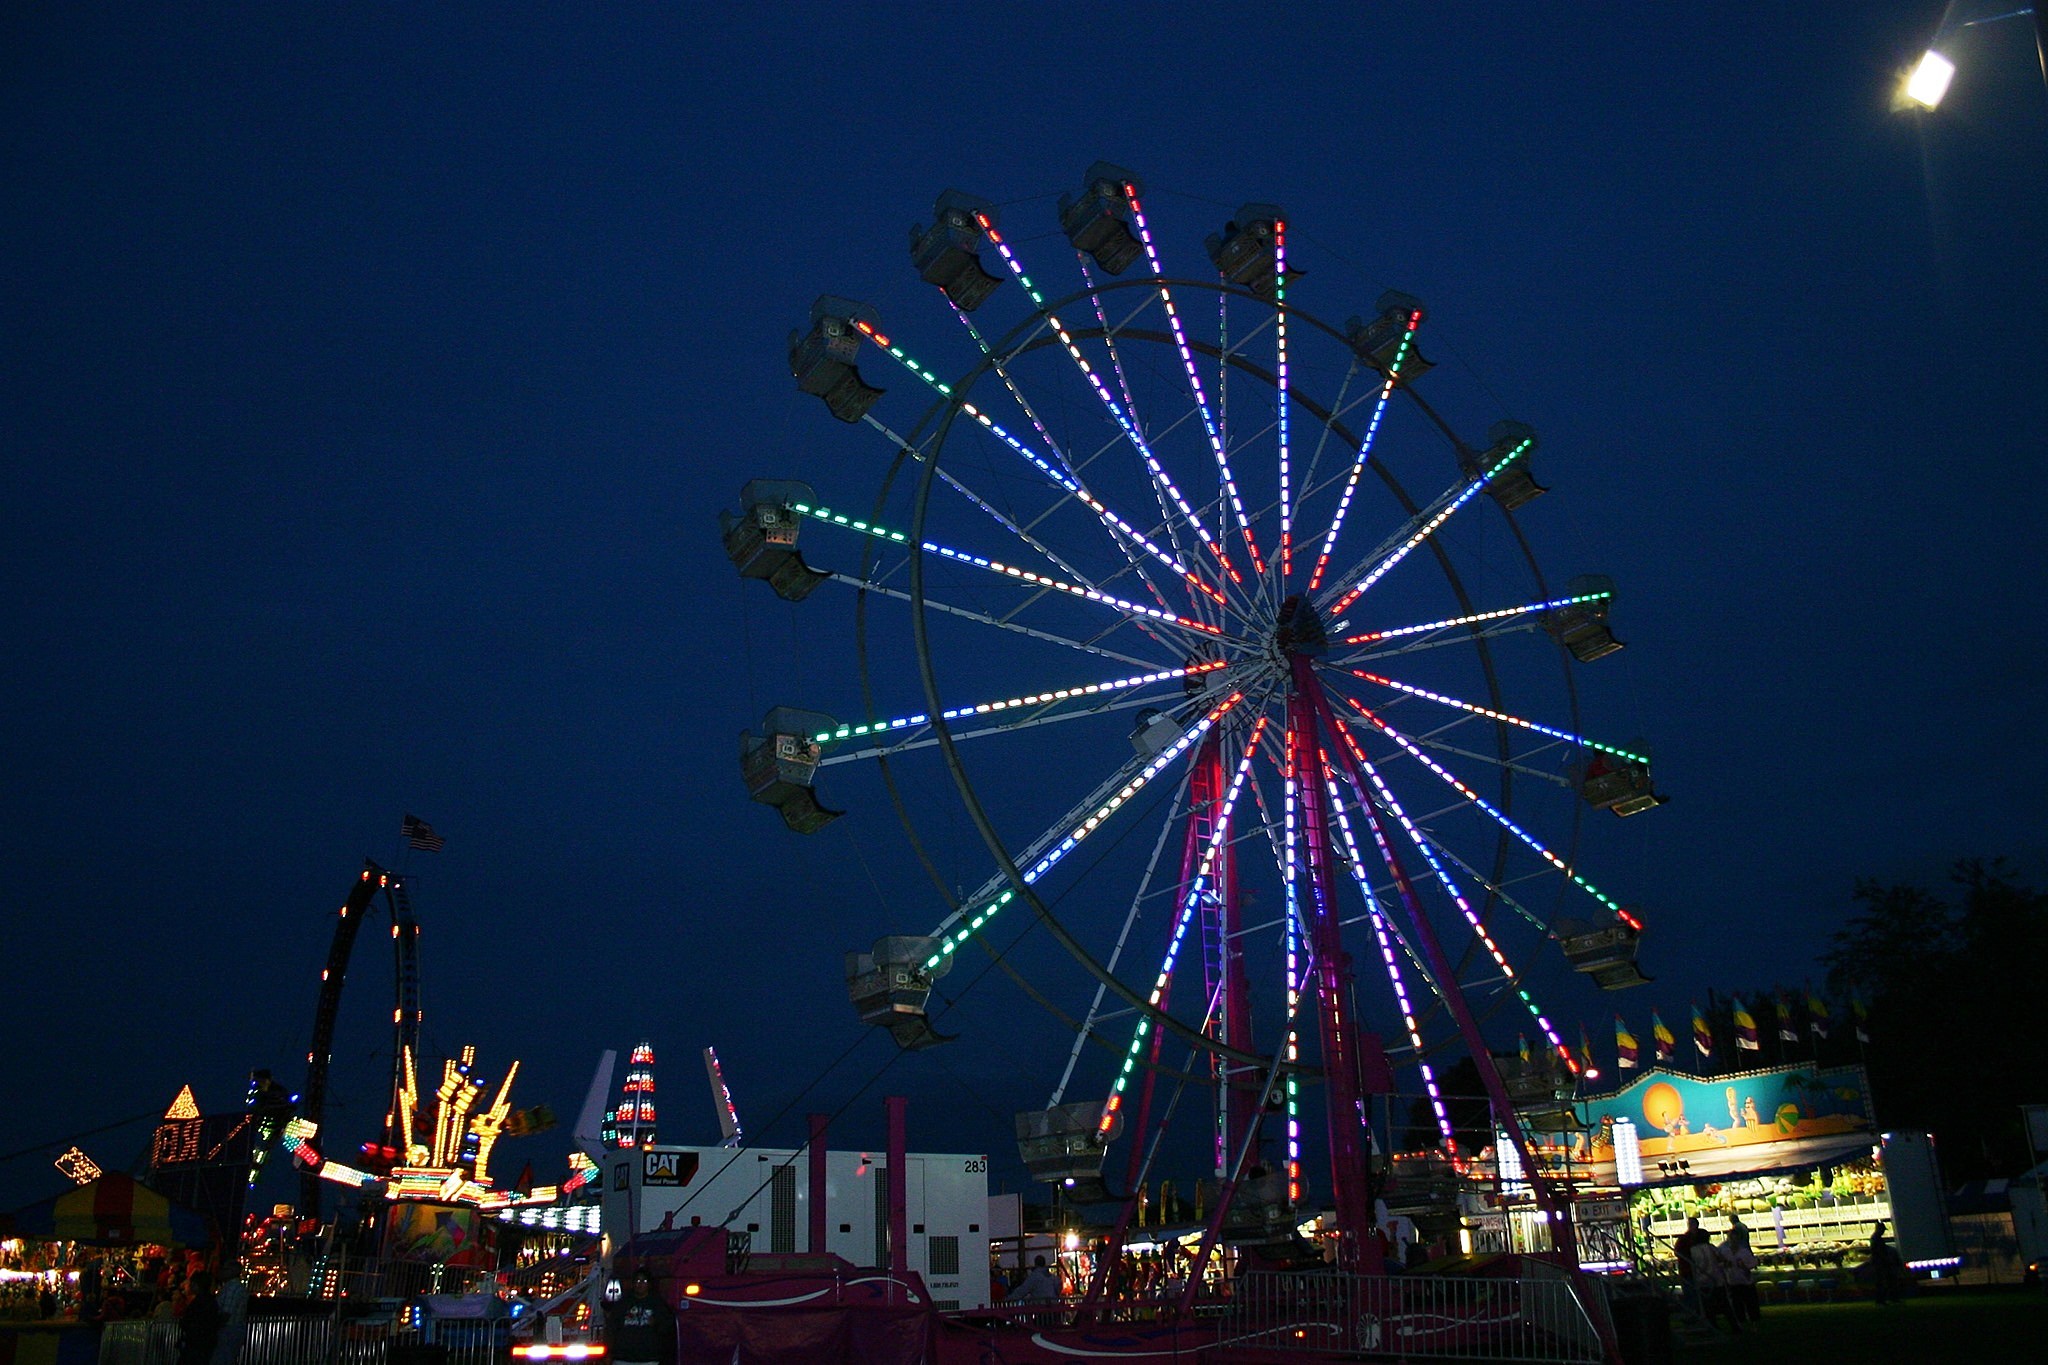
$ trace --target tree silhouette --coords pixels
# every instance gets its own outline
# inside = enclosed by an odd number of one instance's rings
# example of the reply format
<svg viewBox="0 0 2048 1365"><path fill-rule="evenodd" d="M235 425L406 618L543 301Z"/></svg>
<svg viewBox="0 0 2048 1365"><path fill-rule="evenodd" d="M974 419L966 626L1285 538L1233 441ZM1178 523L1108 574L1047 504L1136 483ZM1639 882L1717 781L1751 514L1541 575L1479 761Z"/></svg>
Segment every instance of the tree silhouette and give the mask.
<svg viewBox="0 0 2048 1365"><path fill-rule="evenodd" d="M1880 1124L1935 1132L1945 1172L1956 1179L2015 1174L2028 1158L2018 1105L2048 1101L2048 1070L2039 1033L2042 966L2048 959L2048 896L2021 883L2004 860L1958 862L1951 879L1961 890L1953 905L1920 885L1860 880L1853 894L1860 907L1824 957L1830 986L1838 996L1853 990L1869 1004L1871 1038L1865 1059Z"/></svg>

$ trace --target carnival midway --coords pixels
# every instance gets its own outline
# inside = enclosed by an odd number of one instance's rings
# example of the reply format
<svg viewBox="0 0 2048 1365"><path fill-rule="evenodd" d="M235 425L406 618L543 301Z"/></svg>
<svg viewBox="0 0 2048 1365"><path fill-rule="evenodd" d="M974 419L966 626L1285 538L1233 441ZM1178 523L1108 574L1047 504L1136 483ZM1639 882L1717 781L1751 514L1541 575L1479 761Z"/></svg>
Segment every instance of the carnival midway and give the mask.
<svg viewBox="0 0 2048 1365"><path fill-rule="evenodd" d="M55 1160L56 1193L0 1219L0 1365L296 1365L576 1360L785 1362L1458 1360L1640 1362L1756 1303L1871 1299L2030 1272L2048 1222L2031 1175L1975 1223L1952 1209L1931 1136L1887 1129L1861 1061L1872 1028L1861 1001L1806 988L1761 999L1661 1000L1651 975L1657 920L1599 865L1614 821L1663 818L1647 743L1607 732L1582 679L1621 649L1615 579L1544 558L1543 478L1570 477L1516 420L1467 429L1435 366L1421 297L1318 298L1294 222L1275 204L1165 222L1135 172L1100 162L1036 217L948 189L909 241L928 307L902 317L826 292L789 335L787 366L814 419L800 467L736 471L721 544L750 594L845 624L850 656L745 723L733 800L803 840L859 804L896 813L917 856L966 830L984 879L948 888L935 912L844 955L850 1004L895 1060L1001 1028L972 987L1011 980L1071 1029L1071 1045L1029 1060L1046 1100L1014 1117L1025 1190L992 1187L991 1153L931 1151L915 1137L921 1096L891 1076L866 1113L813 1114L801 1146L750 1144L716 1053L699 1038L588 1039L593 1079L574 1114L518 1096L519 1061L482 1036L444 1057L423 1052L419 916L408 875L373 860L346 866L303 1068L256 1072L243 1095L167 1095L144 1161L123 1171L86 1137ZM359 936L389 937L396 969L382 1121L330 1112L330 1064ZM529 1139L568 1127L567 1166L536 1172ZM407 814L404 844L439 854L444 836Z"/></svg>

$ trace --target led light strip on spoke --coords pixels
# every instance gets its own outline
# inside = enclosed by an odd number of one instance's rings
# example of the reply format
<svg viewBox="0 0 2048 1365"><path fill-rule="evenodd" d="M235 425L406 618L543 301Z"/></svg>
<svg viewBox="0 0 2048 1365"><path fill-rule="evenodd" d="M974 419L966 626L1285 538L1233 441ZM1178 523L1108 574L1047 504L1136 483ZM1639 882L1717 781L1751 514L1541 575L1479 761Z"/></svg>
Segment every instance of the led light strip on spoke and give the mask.
<svg viewBox="0 0 2048 1365"><path fill-rule="evenodd" d="M1608 600L1614 595L1610 592L1602 591L1450 618L1422 624L1361 633L1343 638L1342 643L1348 645L1364 644L1508 618L1518 615L1552 611L1589 602Z"/></svg>
<svg viewBox="0 0 2048 1365"><path fill-rule="evenodd" d="M952 561L991 571L1035 586L1049 589L1213 636L1220 636L1222 632L1217 626L1110 595L1092 587L1066 582L1032 571L929 541L920 542L920 549ZM801 514L895 543L909 544L909 538L904 533L845 516L830 509L794 501L790 506Z"/></svg>
<svg viewBox="0 0 2048 1365"><path fill-rule="evenodd" d="M977 327L969 313L948 300L952 312L963 325L984 356L988 358L995 373L1000 377L1011 396L1029 420L1046 448L1051 451L1062 467L1071 473L1075 466L1051 434L1019 386L1009 372L1009 367L996 357L993 348Z"/></svg>
<svg viewBox="0 0 2048 1365"><path fill-rule="evenodd" d="M1171 499L1203 545L1213 552L1232 582L1243 581L1220 544L1216 542L1137 429L1132 419L1122 410L1077 345L1066 325L1052 312L1003 237L985 214L975 213L976 222L1033 301L1103 405L1139 453L1156 481L1170 494Z"/></svg>
<svg viewBox="0 0 2048 1365"><path fill-rule="evenodd" d="M1102 337L1116 375L1125 413L1134 425L1139 421L1134 397L1094 277L1088 266L1086 253L1077 249L1076 255L1084 282L1089 293L1097 320L1102 332Z"/></svg>
<svg viewBox="0 0 2048 1365"><path fill-rule="evenodd" d="M1139 421L1139 402L1130 390L1130 376L1124 372L1124 359L1116 348L1116 335L1110 324L1110 317L1102 305L1102 291L1096 287L1096 275L1087 266L1087 253L1076 249L1072 256L1081 268L1081 282L1087 285L1087 297L1096 310L1096 323L1102 327L1102 345L1110 354L1110 368L1116 371L1116 389L1124 401L1124 410L1134 427ZM1159 519L1169 522L1174 519L1174 504L1157 480L1153 478L1153 499L1159 503ZM1239 577L1233 573L1233 581L1239 581Z"/></svg>
<svg viewBox="0 0 2048 1365"><path fill-rule="evenodd" d="M1020 875L1024 883L1031 886L1192 745L1243 699L1244 692L1234 691L1148 764ZM938 949L924 963L926 970L937 966L944 957L951 955L1003 907L1015 898L1015 888L1007 887L967 920L964 926L946 935Z"/></svg>
<svg viewBox="0 0 2048 1365"><path fill-rule="evenodd" d="M999 701L973 704L952 708L940 713L945 721L982 716L1016 708L1039 706L1213 672L1228 666L1226 661L1218 660L1194 665L1036 693ZM907 716L856 725L844 725L810 734L810 740L821 744L925 725L931 718L925 712Z"/></svg>
<svg viewBox="0 0 2048 1365"><path fill-rule="evenodd" d="M1359 669L1350 669L1352 675L1379 685L1490 719L1519 727L1576 745L1610 754L1635 763L1646 764L1650 761L1645 757L1620 748L1595 741L1549 726L1388 678Z"/></svg>
<svg viewBox="0 0 2048 1365"><path fill-rule="evenodd" d="M1147 1001L1154 1009L1159 1009L1168 987L1188 928L1205 890L1217 855L1227 841L1232 811L1256 756L1256 743L1269 718L1259 717L1223 802L1174 926L1168 946ZM1108 1134L1122 1105L1125 1090L1137 1066L1153 1024L1151 1018L1139 1018L1122 1065L1115 1078L1098 1123L1099 1134Z"/></svg>
<svg viewBox="0 0 2048 1365"><path fill-rule="evenodd" d="M1346 697L1346 701L1378 729L1460 794L1520 839L1535 852L1621 919L1639 930L1642 924L1618 904L1467 785L1429 757L1412 741L1355 699Z"/></svg>
<svg viewBox="0 0 2048 1365"><path fill-rule="evenodd" d="M1160 296L1227 494L1245 540L1256 573L1263 577L1265 568L1229 464L1223 441L1205 396L1192 350L1187 340L1184 324L1167 286L1161 262L1133 184L1125 183L1123 192L1132 212L1133 222L1158 285Z"/></svg>
<svg viewBox="0 0 2048 1365"><path fill-rule="evenodd" d="M1342 797L1326 756L1323 776L1351 865L1352 876L1366 902L1370 920L1402 1020L1415 1053L1431 1107L1436 1117L1446 1151L1455 1158L1458 1149L1454 1130L1433 1071L1426 1058L1424 1045L1383 913L1366 877L1363 858L1350 825Z"/></svg>
<svg viewBox="0 0 2048 1365"><path fill-rule="evenodd" d="M1090 583L1088 576L1034 536L941 466L936 471L937 477L1028 547L1041 555L1080 582ZM861 420L890 440L900 451L921 463L926 462L927 454L870 413ZM1167 601L1141 566L1133 563L1132 568L1163 608Z"/></svg>
<svg viewBox="0 0 2048 1365"><path fill-rule="evenodd" d="M1535 438L1529 437L1520 442L1498 462L1464 487L1452 500L1415 532L1330 608L1328 615L1334 617L1339 615L1434 532L1458 510L1487 486L1492 479L1529 449Z"/></svg>
<svg viewBox="0 0 2048 1365"><path fill-rule="evenodd" d="M1422 319L1421 310L1411 313L1396 356L1383 383L1375 409L1361 442L1309 584L1308 591L1313 592L1319 589L1361 475L1368 462L1385 412L1389 404L1400 370L1412 346L1415 333Z"/></svg>
<svg viewBox="0 0 2048 1365"><path fill-rule="evenodd" d="M1287 1005L1291 1018L1299 1012L1303 979L1298 963L1302 929L1298 894L1297 861L1298 809L1297 775L1299 763L1295 725L1289 724L1285 732L1283 772L1283 864L1284 910L1287 965L1286 982ZM1286 1137L1286 1170L1290 1205L1301 1198L1301 1131L1298 1092L1291 1079L1285 1099ZM1285 1044L1290 1064L1299 1060L1298 1030L1290 1029Z"/></svg>
<svg viewBox="0 0 2048 1365"><path fill-rule="evenodd" d="M1526 1007L1539 1027L1575 1076L1581 1068L1561 1037L1528 992L1520 983L1521 979L1456 883L1439 861L1429 843L1405 813L1381 776L1348 729L1334 726L1377 792L1382 805L1394 816L1423 857L1445 892L1450 896L1476 937L1502 973L1504 981Z"/></svg>
<svg viewBox="0 0 2048 1365"><path fill-rule="evenodd" d="M1275 300L1277 424L1280 535L1279 556L1279 582L1282 597L1291 571L1292 531L1292 509L1288 405L1289 373L1287 338L1285 224L1276 218L1274 226Z"/></svg>
<svg viewBox="0 0 2048 1365"><path fill-rule="evenodd" d="M1083 484L1017 439L972 402L961 399L960 410L1042 472L1047 477L1094 512L1098 518L1126 536L1198 590L1222 604L1223 594L1090 493ZM952 387L939 379L864 320L854 320L854 328L943 396L952 397Z"/></svg>

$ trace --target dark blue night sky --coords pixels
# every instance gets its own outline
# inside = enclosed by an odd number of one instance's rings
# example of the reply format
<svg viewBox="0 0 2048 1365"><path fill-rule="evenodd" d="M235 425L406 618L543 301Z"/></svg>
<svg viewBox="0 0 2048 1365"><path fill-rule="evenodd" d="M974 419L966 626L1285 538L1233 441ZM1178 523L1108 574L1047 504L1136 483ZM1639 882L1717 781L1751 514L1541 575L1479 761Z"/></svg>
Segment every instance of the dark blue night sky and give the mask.
<svg viewBox="0 0 2048 1365"><path fill-rule="evenodd" d="M907 263L903 233L949 185L997 200L1024 249L1049 258L1053 200L1103 157L1144 178L1167 252L1205 269L1199 241L1248 199L1281 203L1303 239L1300 305L1340 322L1394 286L1428 301L1425 348L1473 435L1501 416L1533 424L1549 494L1520 515L1547 572L1612 574L1624 651L1580 675L1588 732L1652 742L1666 807L1628 822L1587 814L1583 865L1647 918L1649 989L1557 1007L1607 1049L1613 1009L1682 1024L1704 990L1811 979L1859 876L1939 882L1956 857L2001 854L2042 875L2041 540L2032 474L2048 430L2048 103L2025 19L1963 31L1956 90L1935 115L1894 112L1893 83L1942 19L1938 4L1305 8L1284 15L1240 6L557 6L23 7L0 32L4 620L5 910L0 1155L165 1107L182 1083L225 1108L257 1065L297 1084L334 911L366 854L415 874L430 1052L476 1042L485 1074L524 1059L515 1099L574 1113L599 1050L656 1041L668 1137L715 1135L694 1052L715 1043L751 1131L793 1146L806 1110L846 1103L845 1142L879 1143L881 1093L909 1093L914 1146L989 1151L1015 1186L1009 1113L1043 1103L1066 1057L1060 1028L996 973L947 1015L962 1044L900 1059L852 1017L840 955L936 923L939 907L877 785L830 769L820 788L853 814L802 841L740 789L734 736L777 701L853 710L852 595L834 587L793 608L733 574L715 520L749 477L797 477L865 512L890 455L794 390L783 346L820 292L874 301L892 333L961 372L973 352ZM330 1122L346 1148L380 1124L391 969L374 935L350 974ZM935 765L906 776L948 877L972 884L989 868ZM1079 740L1047 740L1039 762L1069 801L1100 775ZM54 1150L0 1164L0 1207L55 1190ZM140 1123L83 1140L103 1166L126 1166L148 1136ZM882 664L881 713L923 708L902 656ZM1016 961L1073 1000L1080 978L1027 941ZM448 836L439 855L401 851L406 810ZM558 1171L561 1132L503 1157Z"/></svg>

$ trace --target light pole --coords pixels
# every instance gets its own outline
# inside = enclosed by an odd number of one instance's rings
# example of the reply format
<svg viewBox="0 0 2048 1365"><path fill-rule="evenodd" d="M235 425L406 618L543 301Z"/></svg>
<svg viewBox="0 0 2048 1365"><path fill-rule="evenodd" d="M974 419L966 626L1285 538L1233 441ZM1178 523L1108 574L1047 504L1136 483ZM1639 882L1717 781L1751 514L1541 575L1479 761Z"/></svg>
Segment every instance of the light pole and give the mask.
<svg viewBox="0 0 2048 1365"><path fill-rule="evenodd" d="M1945 15L1942 26L1918 62L1902 81L1901 93L1904 100L1929 110L1936 108L1946 94L1956 70L1955 63L1938 49L1948 36L1961 30L2023 16L2032 16L2037 58L2044 85L2048 88L2048 10L2037 4L1990 16L1951 24Z"/></svg>

